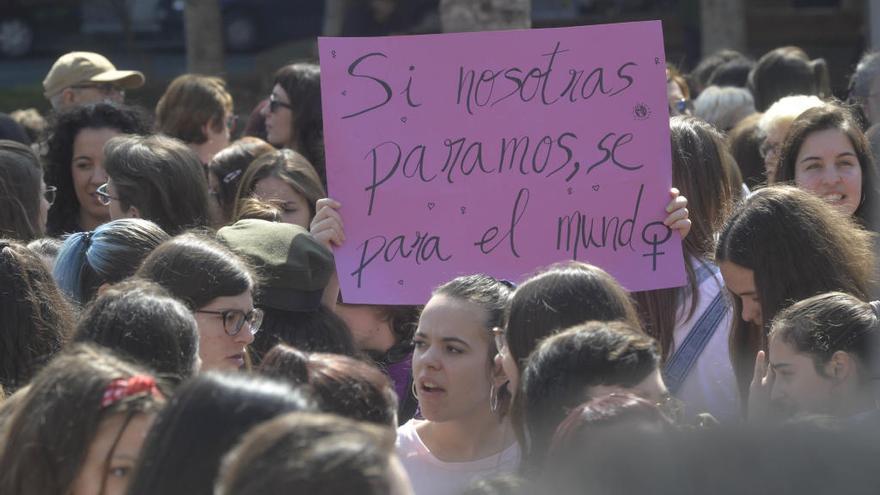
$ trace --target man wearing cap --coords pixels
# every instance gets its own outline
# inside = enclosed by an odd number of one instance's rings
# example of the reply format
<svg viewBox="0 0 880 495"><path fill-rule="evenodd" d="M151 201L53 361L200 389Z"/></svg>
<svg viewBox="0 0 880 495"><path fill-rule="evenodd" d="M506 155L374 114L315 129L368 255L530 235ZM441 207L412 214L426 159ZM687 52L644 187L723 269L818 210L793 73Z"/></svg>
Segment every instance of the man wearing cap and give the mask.
<svg viewBox="0 0 880 495"><path fill-rule="evenodd" d="M62 111L77 105L105 101L123 103L126 89L135 89L143 86L145 79L142 72L119 70L104 56L91 52L70 52L60 57L52 67L43 82L44 94L56 111Z"/></svg>

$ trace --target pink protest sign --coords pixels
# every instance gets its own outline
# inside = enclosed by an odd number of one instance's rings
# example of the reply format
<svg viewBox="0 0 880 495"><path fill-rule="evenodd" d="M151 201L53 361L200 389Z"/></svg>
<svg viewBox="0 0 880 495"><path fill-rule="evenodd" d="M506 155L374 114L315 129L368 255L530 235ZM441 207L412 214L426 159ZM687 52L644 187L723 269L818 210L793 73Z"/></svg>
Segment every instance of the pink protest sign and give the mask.
<svg viewBox="0 0 880 495"><path fill-rule="evenodd" d="M631 291L685 285L680 238L662 224L671 184L671 160L663 42L660 22L632 23L556 29L374 38L321 38L319 44L329 196L341 201L347 241L335 253L343 300L354 303L424 304L435 286L462 274L481 273L516 281L554 262L576 258L603 267Z"/></svg>

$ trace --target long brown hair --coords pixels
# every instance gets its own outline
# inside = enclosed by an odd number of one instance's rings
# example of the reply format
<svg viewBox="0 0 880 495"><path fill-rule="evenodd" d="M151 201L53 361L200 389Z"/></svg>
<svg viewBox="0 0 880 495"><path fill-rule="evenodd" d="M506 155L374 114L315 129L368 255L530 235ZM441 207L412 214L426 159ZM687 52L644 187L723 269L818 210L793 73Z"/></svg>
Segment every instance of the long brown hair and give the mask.
<svg viewBox="0 0 880 495"><path fill-rule="evenodd" d="M861 228L851 219L831 208L821 199L807 192L791 186L771 186L757 191L736 208L721 230L716 251L716 261L728 261L753 272L764 328L756 329L741 319L742 303L738 297L732 296L735 312L730 338L731 359L743 396L747 398L748 384L751 379L755 353L760 349L766 350L766 335L771 321L779 311L795 302L817 294L832 291L842 291L862 299L868 298L875 259L872 250L871 234Z"/></svg>
<svg viewBox="0 0 880 495"><path fill-rule="evenodd" d="M83 345L70 348L48 365L34 380L11 417L3 451L0 455L0 494L18 494L67 495L86 458L86 454L104 419L119 413L133 415L158 411L163 403L162 395L147 392L136 394L105 406L102 400L109 384L115 379L127 379L147 373L143 369L90 346Z"/></svg>
<svg viewBox="0 0 880 495"><path fill-rule="evenodd" d="M304 156L290 149L283 149L261 155L248 166L241 180L237 194L233 218L240 218L241 200L253 195L258 181L270 177L277 177L306 199L310 212L310 219L316 215L316 201L326 196L326 192L314 167Z"/></svg>
<svg viewBox="0 0 880 495"><path fill-rule="evenodd" d="M868 141L851 112L838 104L831 103L806 110L794 120L787 134L780 153L774 181L776 183L795 182L797 156L808 137L814 133L826 130L837 130L845 135L853 147L862 172L862 200L854 214L864 227L876 231L877 208L880 207L877 188L878 184L877 172Z"/></svg>
<svg viewBox="0 0 880 495"><path fill-rule="evenodd" d="M683 242L683 251L688 281L688 285L682 288L661 289L633 293L646 333L660 341L662 360L667 360L673 350L673 336L677 321L679 304L690 296L690 306L687 310L684 322L693 317L699 302L699 291L693 264L698 263L710 263L713 257L716 234L741 194L741 180L735 163L727 148L722 135L710 125L694 117L673 117L670 122L672 145L672 182L688 200L688 208L692 225L690 232Z"/></svg>
<svg viewBox="0 0 880 495"><path fill-rule="evenodd" d="M26 146L18 142L0 139L0 237L10 237L26 242L40 236L45 228L40 223L41 181L43 173L37 156Z"/></svg>

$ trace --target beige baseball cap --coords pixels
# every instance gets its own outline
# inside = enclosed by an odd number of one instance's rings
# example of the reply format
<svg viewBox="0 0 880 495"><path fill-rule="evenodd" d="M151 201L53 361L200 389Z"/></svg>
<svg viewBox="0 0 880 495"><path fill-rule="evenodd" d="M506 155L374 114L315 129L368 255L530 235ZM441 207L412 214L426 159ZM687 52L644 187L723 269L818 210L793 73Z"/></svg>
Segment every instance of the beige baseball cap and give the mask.
<svg viewBox="0 0 880 495"><path fill-rule="evenodd" d="M145 81L144 75L138 71L117 70L115 66L105 57L99 54L91 52L69 52L58 59L52 67L43 82L45 96L49 98L68 87L86 82L113 82L125 89L134 89L142 86Z"/></svg>

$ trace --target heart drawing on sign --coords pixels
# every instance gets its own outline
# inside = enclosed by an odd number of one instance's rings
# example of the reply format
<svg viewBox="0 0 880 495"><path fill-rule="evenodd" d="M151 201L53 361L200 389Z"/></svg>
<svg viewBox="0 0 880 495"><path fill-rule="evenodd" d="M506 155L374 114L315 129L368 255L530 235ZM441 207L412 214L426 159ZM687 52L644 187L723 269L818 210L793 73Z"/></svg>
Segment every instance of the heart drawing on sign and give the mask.
<svg viewBox="0 0 880 495"><path fill-rule="evenodd" d="M599 191L600 187L599 185L593 185L592 188L595 191Z"/></svg>
<svg viewBox="0 0 880 495"><path fill-rule="evenodd" d="M401 117L401 119L400 119L402 123L406 123L407 121L407 117Z"/></svg>
<svg viewBox="0 0 880 495"><path fill-rule="evenodd" d="M398 284L402 286L404 285L404 280L398 280Z"/></svg>
<svg viewBox="0 0 880 495"><path fill-rule="evenodd" d="M573 193L573 188L569 187L567 190L568 195L572 195Z"/></svg>
<svg viewBox="0 0 880 495"><path fill-rule="evenodd" d="M433 202L429 202L427 205L428 209L432 211L435 206L435 203Z"/></svg>
<svg viewBox="0 0 880 495"><path fill-rule="evenodd" d="M342 96L346 96L347 95L347 91L345 90L341 92Z"/></svg>

